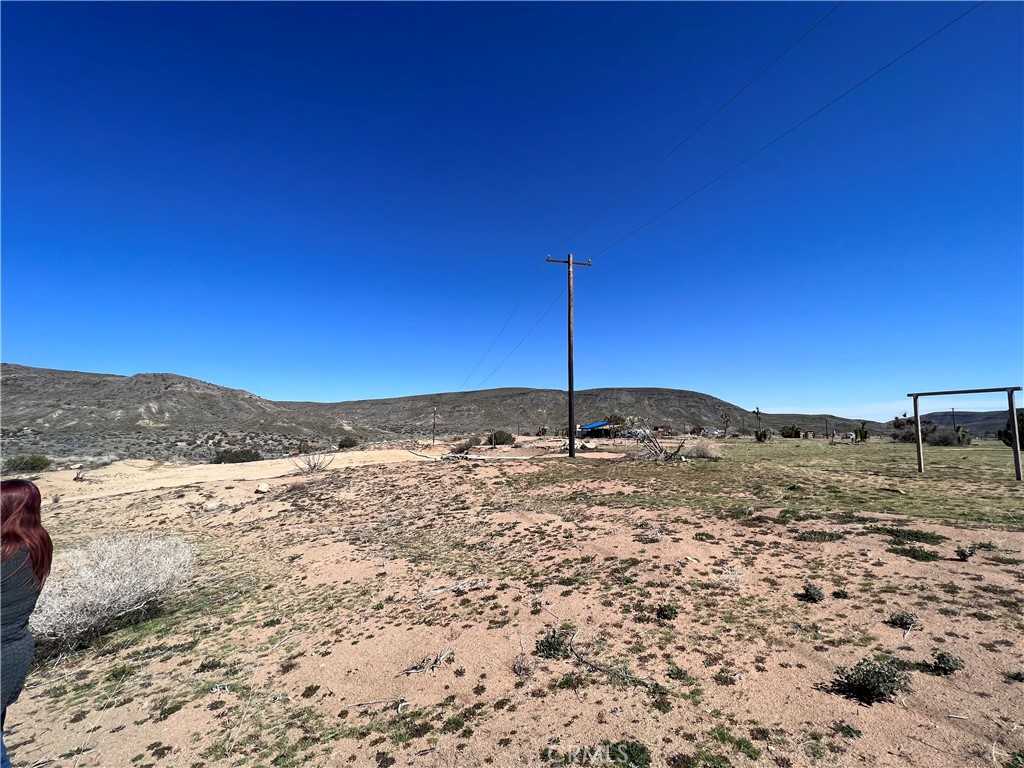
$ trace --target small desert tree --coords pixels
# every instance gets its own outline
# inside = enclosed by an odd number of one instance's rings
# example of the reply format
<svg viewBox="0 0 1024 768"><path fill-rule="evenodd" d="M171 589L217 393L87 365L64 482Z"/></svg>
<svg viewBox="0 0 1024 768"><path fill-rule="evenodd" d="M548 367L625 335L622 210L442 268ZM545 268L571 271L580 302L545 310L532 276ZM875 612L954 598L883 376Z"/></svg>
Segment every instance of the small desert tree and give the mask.
<svg viewBox="0 0 1024 768"><path fill-rule="evenodd" d="M1006 446L1012 446L1012 442L1013 434L1011 421L1007 417L1005 429L997 431L997 436ZM1016 414L1018 427L1018 435L1024 435L1024 409L1018 409Z"/></svg>
<svg viewBox="0 0 1024 768"><path fill-rule="evenodd" d="M719 408L719 420L722 426L723 436L727 437L729 432L729 427L731 420L731 415L728 410L724 408Z"/></svg>
<svg viewBox="0 0 1024 768"><path fill-rule="evenodd" d="M510 432L503 430L497 430L492 433L491 440L492 446L501 445L515 445L515 437Z"/></svg>
<svg viewBox="0 0 1024 768"><path fill-rule="evenodd" d="M862 421L860 427L855 430L856 438L858 442L867 442L869 438L869 434L866 425L866 421Z"/></svg>
<svg viewBox="0 0 1024 768"><path fill-rule="evenodd" d="M781 428L780 431L781 436L785 438L801 438L801 431L799 426L795 425L786 425Z"/></svg>

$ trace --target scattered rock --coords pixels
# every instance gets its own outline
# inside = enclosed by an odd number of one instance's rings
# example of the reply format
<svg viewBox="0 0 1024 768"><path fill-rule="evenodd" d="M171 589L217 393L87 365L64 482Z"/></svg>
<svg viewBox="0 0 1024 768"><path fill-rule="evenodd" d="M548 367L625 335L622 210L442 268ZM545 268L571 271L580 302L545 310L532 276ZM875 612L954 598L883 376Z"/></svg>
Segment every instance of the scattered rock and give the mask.
<svg viewBox="0 0 1024 768"><path fill-rule="evenodd" d="M265 494L270 492L270 488L269 484L265 483L259 483L255 489L255 493L260 494Z"/></svg>

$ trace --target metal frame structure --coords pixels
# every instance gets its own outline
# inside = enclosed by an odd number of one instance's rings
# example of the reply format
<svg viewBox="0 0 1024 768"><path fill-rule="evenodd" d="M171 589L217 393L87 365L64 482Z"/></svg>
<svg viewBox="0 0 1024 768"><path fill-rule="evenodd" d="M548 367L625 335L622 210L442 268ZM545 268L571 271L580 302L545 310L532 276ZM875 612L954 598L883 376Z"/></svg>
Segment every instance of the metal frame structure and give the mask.
<svg viewBox="0 0 1024 768"><path fill-rule="evenodd" d="M1003 387L938 391L910 393L907 396L913 399L913 405L916 435L916 442L918 466L918 473L924 473L923 445L919 406L919 397L970 394L980 394L998 392L1006 392L1007 396L1010 425L1011 445L1013 456L1016 480L1022 482L1022 472L1020 438L1015 403L1014 393L1023 390L1019 385L1014 387Z"/></svg>

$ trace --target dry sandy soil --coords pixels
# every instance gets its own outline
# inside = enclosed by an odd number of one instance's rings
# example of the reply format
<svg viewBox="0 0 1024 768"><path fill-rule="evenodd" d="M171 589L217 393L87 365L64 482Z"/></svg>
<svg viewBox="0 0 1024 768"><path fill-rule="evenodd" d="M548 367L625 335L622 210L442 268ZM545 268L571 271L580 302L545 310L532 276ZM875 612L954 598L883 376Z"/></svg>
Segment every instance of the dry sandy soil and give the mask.
<svg viewBox="0 0 1024 768"><path fill-rule="evenodd" d="M522 449L490 452L519 459L439 462L405 451L346 453L328 471L310 478L296 476L288 460L185 468L124 461L75 482L69 472L46 473L39 479L57 554L93 537L135 530L184 536L199 552L196 583L147 621L117 630L70 657L41 661L6 719L14 766L500 766L619 761L686 768L765 766L1018 766L1024 763L1024 493L1012 479L1008 452L992 444L931 451L928 475L917 477L910 448L890 445L832 446L812 440L726 444L722 461L662 465L619 460L529 458ZM863 705L832 688L837 668L883 652L905 660L913 688L890 702ZM945 677L927 665L938 649L962 658L965 668ZM920 625L908 632L884 623L899 609L915 613ZM825 598L816 604L796 597L808 580L821 587ZM952 556L957 545L981 544L968 563Z"/></svg>

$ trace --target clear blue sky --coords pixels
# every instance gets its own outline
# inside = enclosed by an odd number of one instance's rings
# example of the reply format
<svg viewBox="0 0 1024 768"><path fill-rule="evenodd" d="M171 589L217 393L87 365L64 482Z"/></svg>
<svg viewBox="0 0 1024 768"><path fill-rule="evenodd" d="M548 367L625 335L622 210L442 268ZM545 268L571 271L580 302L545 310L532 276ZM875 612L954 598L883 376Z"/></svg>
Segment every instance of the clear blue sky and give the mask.
<svg viewBox="0 0 1024 768"><path fill-rule="evenodd" d="M595 263L577 279L577 386L667 386L705 391L747 407L890 417L913 389L1004 385L1024 380L1022 5L985 5L736 171L632 237L620 237L710 180L967 8L957 4L844 4L722 111L715 110L828 12L830 4L582 5L8 4L3 4L3 360L22 364L107 372L173 371L281 399L335 400L500 386L565 387L563 272L542 260L571 250ZM667 151L711 116L712 122L666 160ZM999 407L1002 401L978 397L963 406Z"/></svg>

